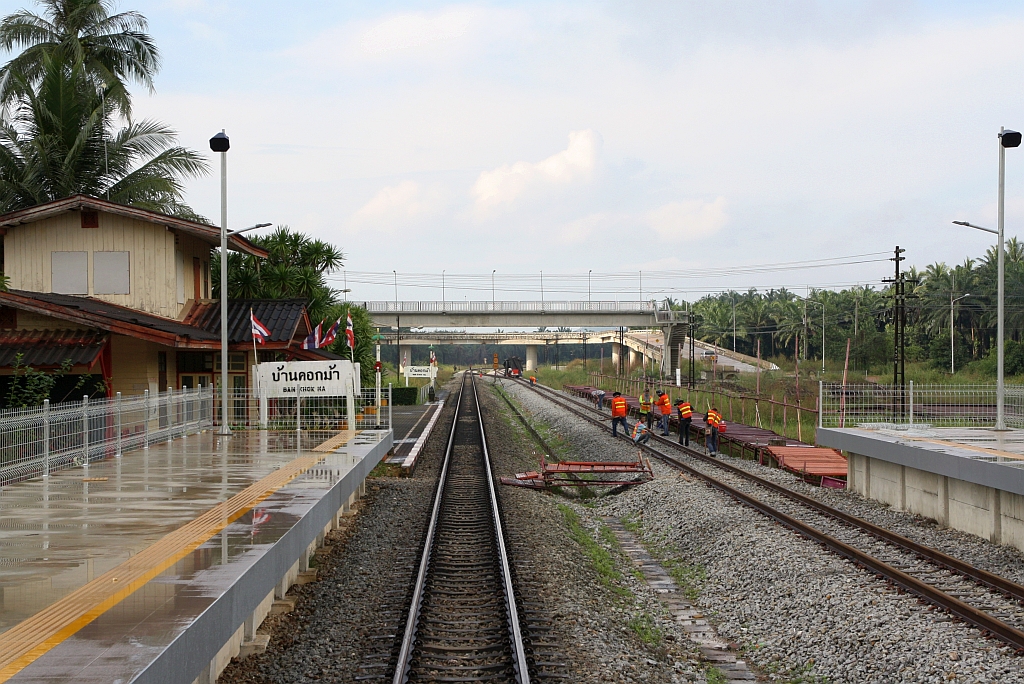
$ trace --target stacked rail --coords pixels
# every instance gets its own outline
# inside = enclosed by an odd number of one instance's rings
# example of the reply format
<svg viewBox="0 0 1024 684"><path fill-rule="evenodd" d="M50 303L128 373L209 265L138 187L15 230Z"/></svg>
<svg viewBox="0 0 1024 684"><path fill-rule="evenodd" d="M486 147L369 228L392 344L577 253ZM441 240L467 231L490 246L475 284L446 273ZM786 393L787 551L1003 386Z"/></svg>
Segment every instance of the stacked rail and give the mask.
<svg viewBox="0 0 1024 684"><path fill-rule="evenodd" d="M530 680L509 560L501 522L484 427L478 403L475 376L465 372L445 455L392 684L427 681L482 681L527 684Z"/></svg>
<svg viewBox="0 0 1024 684"><path fill-rule="evenodd" d="M652 443L684 453L691 461L684 461L657 447L645 445L644 450L660 461L700 479L770 518L848 559L1019 650L1024 650L1024 586L984 570L775 483L662 437L655 435ZM539 394L588 422L602 427L607 417L590 406L543 386L535 385ZM726 473L726 478L713 477L703 466L711 466Z"/></svg>

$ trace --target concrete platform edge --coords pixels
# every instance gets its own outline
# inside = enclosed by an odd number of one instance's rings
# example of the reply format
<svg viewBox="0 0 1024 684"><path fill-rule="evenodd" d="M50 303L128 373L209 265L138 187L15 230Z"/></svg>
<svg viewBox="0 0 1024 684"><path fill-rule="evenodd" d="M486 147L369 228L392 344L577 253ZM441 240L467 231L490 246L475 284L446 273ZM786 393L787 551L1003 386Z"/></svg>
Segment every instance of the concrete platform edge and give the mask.
<svg viewBox="0 0 1024 684"><path fill-rule="evenodd" d="M234 636L260 604L274 589L358 489L370 472L392 447L393 437L389 433L290 529L272 548L259 559L223 594L217 599L183 632L132 681L142 684L190 684L204 673L221 650Z"/></svg>
<svg viewBox="0 0 1024 684"><path fill-rule="evenodd" d="M818 444L912 468L1024 496L1024 470L1001 464L965 458L928 449L855 434L842 429L820 428L816 431Z"/></svg>

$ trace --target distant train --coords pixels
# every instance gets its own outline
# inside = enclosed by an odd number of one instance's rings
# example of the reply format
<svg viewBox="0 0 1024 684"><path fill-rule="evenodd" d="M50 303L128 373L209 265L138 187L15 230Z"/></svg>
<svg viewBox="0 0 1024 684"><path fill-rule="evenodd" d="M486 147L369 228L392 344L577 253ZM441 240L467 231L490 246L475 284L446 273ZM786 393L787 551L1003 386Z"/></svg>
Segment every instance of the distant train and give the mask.
<svg viewBox="0 0 1024 684"><path fill-rule="evenodd" d="M522 360L517 357L510 357L504 361L504 369L506 377L522 377L523 364Z"/></svg>

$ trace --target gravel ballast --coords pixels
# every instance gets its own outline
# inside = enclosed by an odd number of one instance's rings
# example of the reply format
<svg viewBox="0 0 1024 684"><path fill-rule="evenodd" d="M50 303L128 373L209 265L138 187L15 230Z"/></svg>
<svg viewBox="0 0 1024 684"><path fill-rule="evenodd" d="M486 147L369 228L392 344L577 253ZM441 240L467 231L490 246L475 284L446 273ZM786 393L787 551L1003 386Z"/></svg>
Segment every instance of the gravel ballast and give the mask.
<svg viewBox="0 0 1024 684"><path fill-rule="evenodd" d="M908 595L901 594L885 582L743 506L705 484L680 476L676 470L655 463L656 481L600 502L596 514L615 515L637 523L643 539L663 556L691 566L699 592L697 601L717 622L720 634L743 645L749 659L779 681L881 682L1022 682L1021 661L1010 649ZM852 495L821 490L796 483L790 476L735 459L728 459L801 491L964 559L978 557L977 564L1016 580L1021 573L1020 554L963 534L947 530ZM627 458L635 452L628 444L566 412L524 386L508 386L535 418L548 423L579 451L579 458Z"/></svg>
<svg viewBox="0 0 1024 684"><path fill-rule="evenodd" d="M585 506L564 507L566 499L534 491L503 487L499 491L509 544L518 579L530 590L527 600L549 618L552 640L559 644L567 682L674 682L703 681L703 667L680 629L674 625L655 594L618 551L597 518ZM368 672L358 668L379 659L381 619L400 602L403 589L412 581L409 557L418 554L455 405L452 397L426 446L414 476L406 478L371 478L357 515L327 540L332 549L320 560L318 581L291 590L298 600L293 613L269 619L259 631L272 634L267 652L233 663L221 676L219 682L352 682ZM479 389L496 477L537 467L537 460L525 431L515 423L503 401L492 393L489 380L480 380ZM604 582L580 544L570 536L565 511L578 511L580 524L595 543L608 551L620 579Z"/></svg>

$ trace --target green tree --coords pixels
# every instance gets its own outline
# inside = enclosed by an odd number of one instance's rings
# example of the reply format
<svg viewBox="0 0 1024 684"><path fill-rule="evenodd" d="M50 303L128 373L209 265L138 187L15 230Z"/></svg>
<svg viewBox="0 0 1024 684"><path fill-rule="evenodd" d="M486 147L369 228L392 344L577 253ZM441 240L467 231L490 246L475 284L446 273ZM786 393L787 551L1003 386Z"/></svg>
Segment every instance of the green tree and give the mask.
<svg viewBox="0 0 1024 684"><path fill-rule="evenodd" d="M35 88L46 76L51 62L82 65L87 80L128 120L131 116L131 101L127 83L137 83L153 91L153 79L160 66L159 52L148 32L145 16L133 11L112 14L115 3L111 0L39 0L44 12L38 14L22 9L4 18L0 25L0 48L8 51L23 50L0 70L0 103L10 104L19 98L18 81Z"/></svg>
<svg viewBox="0 0 1024 684"><path fill-rule="evenodd" d="M184 201L184 180L208 173L208 164L198 153L175 145L175 131L154 121L129 122L125 127L111 132L108 125L112 107L93 86L82 63L68 64L44 55L44 67L38 84L19 74L12 74L12 88L16 95L12 113L0 121L0 211L8 212L80 193L107 198L112 201L194 220L202 220Z"/></svg>

